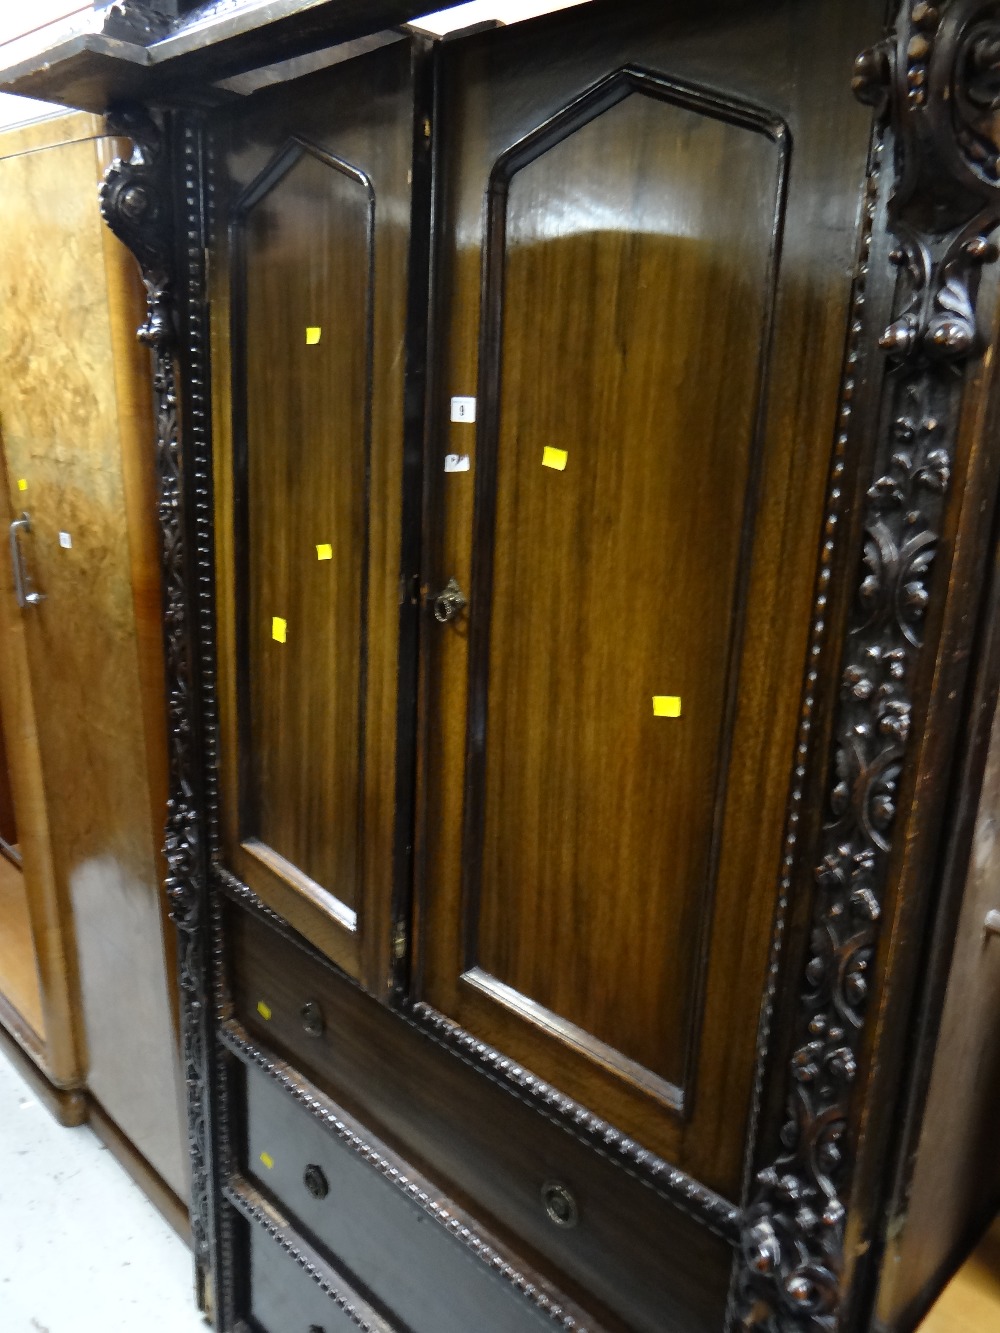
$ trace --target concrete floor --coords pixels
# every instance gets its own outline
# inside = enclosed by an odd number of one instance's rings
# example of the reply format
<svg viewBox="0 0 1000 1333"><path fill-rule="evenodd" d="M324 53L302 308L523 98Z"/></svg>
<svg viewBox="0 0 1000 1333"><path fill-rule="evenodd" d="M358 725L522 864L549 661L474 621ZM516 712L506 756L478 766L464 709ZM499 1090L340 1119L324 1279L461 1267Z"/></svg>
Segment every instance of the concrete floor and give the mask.
<svg viewBox="0 0 1000 1333"><path fill-rule="evenodd" d="M194 1306L191 1254L88 1127L64 1129L49 1115L5 1058L0 1054L0 1331L7 1333L206 1333L207 1326Z"/></svg>

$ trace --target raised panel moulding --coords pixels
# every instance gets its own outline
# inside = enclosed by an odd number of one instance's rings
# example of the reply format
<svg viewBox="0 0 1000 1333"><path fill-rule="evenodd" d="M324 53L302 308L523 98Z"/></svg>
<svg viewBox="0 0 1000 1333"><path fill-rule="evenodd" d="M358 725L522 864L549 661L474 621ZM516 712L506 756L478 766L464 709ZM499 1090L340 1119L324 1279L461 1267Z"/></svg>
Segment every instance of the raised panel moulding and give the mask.
<svg viewBox="0 0 1000 1333"><path fill-rule="evenodd" d="M791 140L786 124L768 109L638 68L625 67L603 79L506 150L493 166L487 192L476 483L463 874L464 982L493 1001L601 1060L679 1111L691 1097L743 639L743 611L754 533L773 307L779 269ZM659 679L672 682L662 715L683 722L652 722ZM737 316L748 333L732 345L716 331ZM615 307L593 319L592 300ZM570 831L562 841L545 832L558 825Z"/></svg>

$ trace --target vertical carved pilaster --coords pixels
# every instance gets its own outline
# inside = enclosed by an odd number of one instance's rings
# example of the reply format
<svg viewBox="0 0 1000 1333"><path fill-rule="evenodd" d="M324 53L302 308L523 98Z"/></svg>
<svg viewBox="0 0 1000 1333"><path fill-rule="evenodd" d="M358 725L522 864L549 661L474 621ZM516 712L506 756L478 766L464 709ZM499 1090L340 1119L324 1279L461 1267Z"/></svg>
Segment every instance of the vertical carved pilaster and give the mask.
<svg viewBox="0 0 1000 1333"><path fill-rule="evenodd" d="M146 292L147 315L136 336L151 349L158 484L158 508L162 537L163 612L170 774L165 840L166 890L178 935L183 1067L186 1084L191 1182L191 1222L196 1261L203 1276L211 1270L212 1218L209 1062L212 1046L211 998L207 988L207 931L203 858L197 808L197 763L183 506L183 478L175 374L176 333L174 228L169 167L163 133L150 116L140 109L124 108L109 114L109 132L131 139L134 147L128 160L116 159L107 170L100 192L101 217L138 259Z"/></svg>
<svg viewBox="0 0 1000 1333"><path fill-rule="evenodd" d="M872 480L866 496L863 543L843 651L824 826L813 865L811 938L799 998L780 1152L758 1175L742 1229L736 1308L741 1327L768 1333L831 1333L839 1327L846 1207L850 1184L852 1090L857 1074L896 822L897 790L913 730L912 703L929 603L941 581L933 574L949 487L963 391L963 366L981 350L975 307L978 271L998 256L990 235L1000 220L1000 150L992 117L1000 102L1000 4L973 0L905 0L895 31L856 62L855 93L885 119L894 144L895 177L887 221L898 246L891 257L899 272L893 318L879 341L885 356Z"/></svg>

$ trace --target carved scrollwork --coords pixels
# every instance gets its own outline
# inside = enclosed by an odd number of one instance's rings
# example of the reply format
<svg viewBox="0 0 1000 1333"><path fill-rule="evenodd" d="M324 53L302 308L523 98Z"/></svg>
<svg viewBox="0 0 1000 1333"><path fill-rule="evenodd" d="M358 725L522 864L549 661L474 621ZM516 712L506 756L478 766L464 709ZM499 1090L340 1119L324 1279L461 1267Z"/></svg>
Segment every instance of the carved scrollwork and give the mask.
<svg viewBox="0 0 1000 1333"><path fill-rule="evenodd" d="M999 256L991 234L1000 221L1000 130L994 115L1000 105L1000 3L906 0L895 32L857 60L854 89L888 126L895 146L895 182L887 210L898 276L893 316L879 341L886 356L873 480L867 491L856 595L849 614L829 770L826 818L815 864L811 932L803 975L780 1146L771 1163L759 1171L743 1221L736 1289L736 1313L740 1327L770 1333L833 1333L839 1326L851 1145L851 1105L866 1020L903 772L913 725L913 693L935 581L942 519L951 481L964 365L983 348L975 312L980 269Z"/></svg>

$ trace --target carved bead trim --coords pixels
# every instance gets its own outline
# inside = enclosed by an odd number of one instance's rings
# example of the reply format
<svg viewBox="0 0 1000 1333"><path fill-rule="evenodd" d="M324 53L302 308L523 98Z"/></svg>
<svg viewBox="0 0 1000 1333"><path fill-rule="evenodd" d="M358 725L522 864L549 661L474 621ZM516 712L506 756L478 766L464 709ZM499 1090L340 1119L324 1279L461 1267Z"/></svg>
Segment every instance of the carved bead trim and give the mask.
<svg viewBox="0 0 1000 1333"><path fill-rule="evenodd" d="M831 1333L839 1326L852 1136L851 1115L896 824L898 793L913 725L913 691L922 672L922 645L961 409L963 363L980 348L975 309L976 271L998 255L988 236L1000 221L1000 193L995 189L997 146L986 116L1000 101L1000 21L995 4L958 0L936 6L907 1L896 33L857 61L855 92L891 119L896 145L896 179L888 210L888 226L900 243L892 258L899 268L895 314L879 342L890 361L883 375L873 482L867 492L855 601L848 614L829 774L826 820L816 851L810 948L800 988L781 1146L774 1160L760 1172L744 1221L734 1309L743 1328L778 1333ZM972 136L990 135L991 151L969 149Z"/></svg>
<svg viewBox="0 0 1000 1333"><path fill-rule="evenodd" d="M796 736L792 782L787 809L774 926L756 1050L756 1061L743 1198L748 1195L752 1182L752 1149L756 1140L783 944L792 890L801 816L808 770L807 763L816 710L820 660L826 638L828 599L844 503L843 483L856 388L856 370L860 358L874 223L885 142L880 129L876 126L866 178L861 232L850 307L849 327L835 437L828 487L798 730Z"/></svg>
<svg viewBox="0 0 1000 1333"><path fill-rule="evenodd" d="M263 902L251 888L221 864L212 867L213 876L220 890L229 898L265 921L285 938L307 953L316 960L330 966L329 960L300 936L283 917ZM345 973L343 978L353 984L357 984Z"/></svg>
<svg viewBox="0 0 1000 1333"><path fill-rule="evenodd" d="M183 256L186 279L185 343L187 400L185 462L191 473L193 497L191 519L195 589L191 610L196 631L199 677L202 807L204 832L209 863L218 855L218 755L214 555L210 403L210 337L206 285L206 245L211 232L214 183L202 119L188 115L180 138L183 176L184 230ZM232 1059L210 1037L200 1096L210 1098L206 1083L211 1073L214 1095L209 1129L213 1136L219 1179L227 1179L234 1165L230 1087ZM192 1210L205 1209L204 1226L211 1222L216 1239L215 1306L222 1327L229 1327L235 1318L235 1252L232 1211L215 1208L212 1198L192 1198ZM220 904L210 878L207 888L207 919L203 922L201 947L211 967L201 973L203 995L210 976L214 989L214 1025L224 1017L226 1006L225 948Z"/></svg>
<svg viewBox="0 0 1000 1333"><path fill-rule="evenodd" d="M499 1279L559 1328L583 1332L583 1327L572 1314L529 1279L479 1235L402 1172L343 1122L329 1104L302 1078L283 1062L261 1050L238 1023L230 1021L223 1026L221 1037L226 1046L248 1064L261 1070L350 1150L375 1170L436 1224L441 1226Z"/></svg>
<svg viewBox="0 0 1000 1333"><path fill-rule="evenodd" d="M741 1209L646 1149L488 1044L484 1043L425 1003L402 1002L393 1010L403 1022L548 1119L552 1123L623 1170L666 1201L731 1244L738 1239ZM336 971L339 981L361 989L356 981L335 967L237 877L217 866L214 871L217 883L226 895L253 913L324 968Z"/></svg>
<svg viewBox="0 0 1000 1333"><path fill-rule="evenodd" d="M364 1333L386 1333L386 1326L382 1321L372 1323L362 1316L348 1297L339 1290L331 1274L299 1243L293 1233L276 1222L265 1209L259 1195L243 1182L238 1186L231 1182L223 1187L224 1197L243 1217L261 1229L289 1255L296 1263L337 1306L345 1317Z"/></svg>
<svg viewBox="0 0 1000 1333"><path fill-rule="evenodd" d="M217 693L214 539L210 390L210 328L206 286L206 246L211 232L215 183L206 137L200 124L187 123L183 135L184 193L188 208L185 229L188 315L187 350L190 438L186 445L193 483L194 564L196 572L196 637L199 665L202 781L208 859L217 859L219 848L219 733Z"/></svg>
<svg viewBox="0 0 1000 1333"><path fill-rule="evenodd" d="M406 1005L401 1012L410 1015L422 1031L471 1066L507 1088L541 1114L610 1160L686 1214L732 1244L736 1238L741 1216L739 1208L636 1142L496 1049L489 1046L424 1002Z"/></svg>

